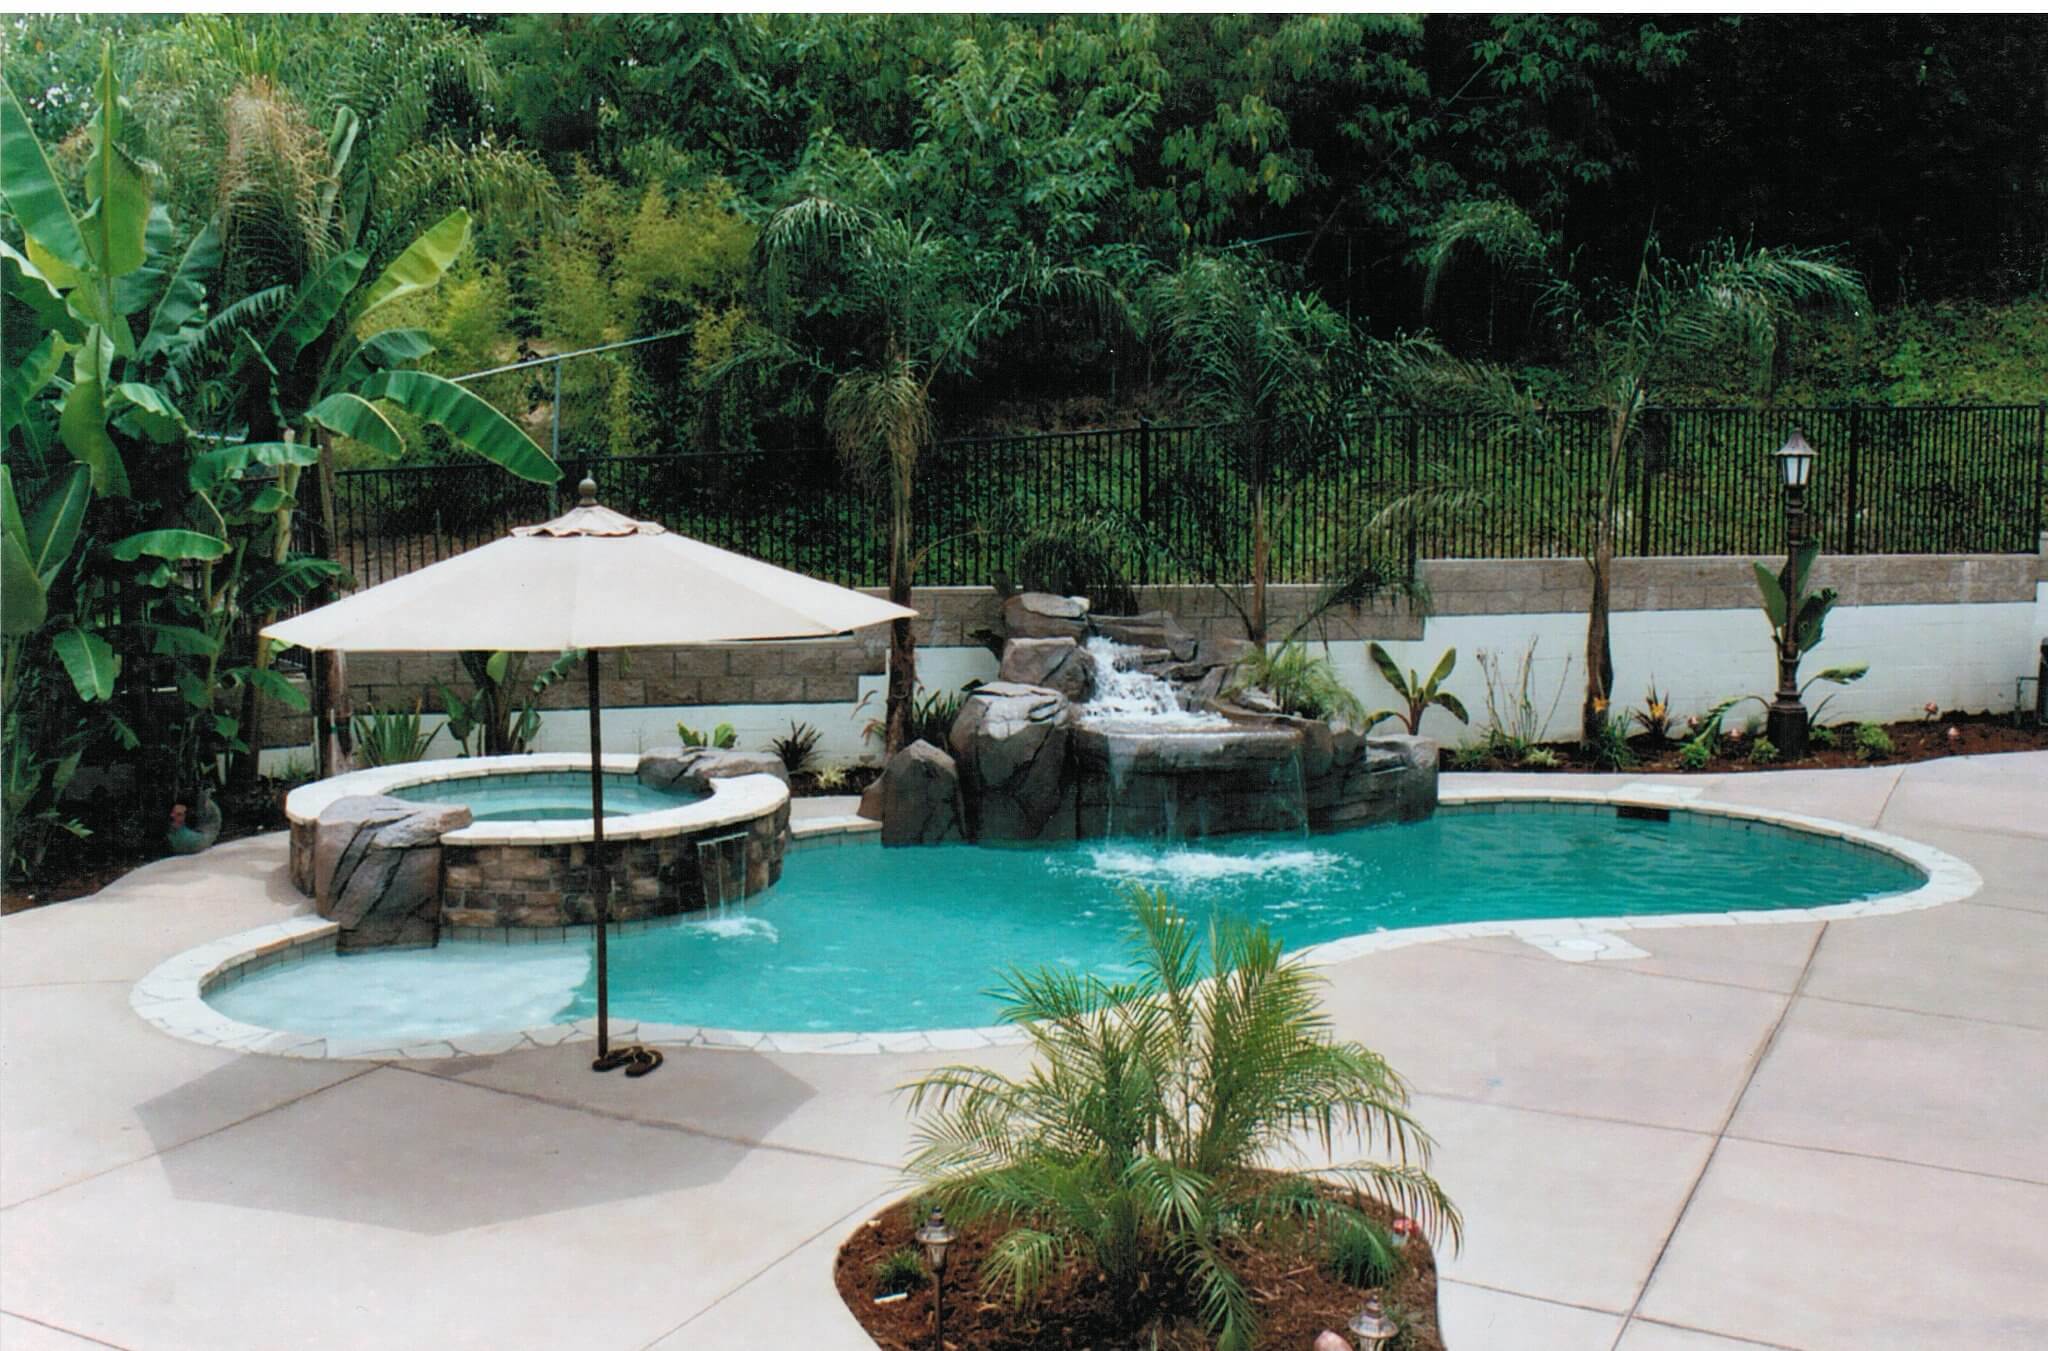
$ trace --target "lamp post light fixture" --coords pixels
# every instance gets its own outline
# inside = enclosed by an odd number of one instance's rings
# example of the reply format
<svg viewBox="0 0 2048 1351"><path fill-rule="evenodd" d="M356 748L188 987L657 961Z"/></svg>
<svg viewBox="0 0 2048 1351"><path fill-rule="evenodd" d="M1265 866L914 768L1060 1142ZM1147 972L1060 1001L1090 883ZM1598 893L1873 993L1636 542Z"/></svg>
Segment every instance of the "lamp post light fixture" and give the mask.
<svg viewBox="0 0 2048 1351"><path fill-rule="evenodd" d="M1381 1303L1377 1296L1369 1296L1363 1307L1348 1324L1348 1330L1361 1351L1375 1351L1393 1340L1400 1332L1399 1326L1383 1313Z"/></svg>
<svg viewBox="0 0 2048 1351"><path fill-rule="evenodd" d="M1800 659L1797 585L1797 557L1809 542L1804 497L1811 475L1816 453L1796 427L1776 455L1783 485L1786 528L1786 564L1779 581L1786 600L1786 622L1780 626L1778 649L1779 680L1775 696L1768 707L1767 734L1782 760L1804 758L1809 747L1809 719L1800 697L1797 672Z"/></svg>
<svg viewBox="0 0 2048 1351"><path fill-rule="evenodd" d="M948 1249L957 1237L956 1232L945 1222L942 1210L934 1206L926 1220L915 1232L914 1238L923 1250L934 1277L935 1348L943 1351L943 1275Z"/></svg>

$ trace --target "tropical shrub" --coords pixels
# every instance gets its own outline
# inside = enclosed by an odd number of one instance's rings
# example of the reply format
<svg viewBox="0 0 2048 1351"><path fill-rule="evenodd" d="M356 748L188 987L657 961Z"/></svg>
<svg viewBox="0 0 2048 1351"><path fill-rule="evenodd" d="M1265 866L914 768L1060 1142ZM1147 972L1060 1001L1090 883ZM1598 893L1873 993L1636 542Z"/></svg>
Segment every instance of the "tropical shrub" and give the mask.
<svg viewBox="0 0 2048 1351"><path fill-rule="evenodd" d="M1363 1289L1385 1286L1401 1268L1400 1255L1389 1232L1367 1216L1354 1211L1348 1214L1332 1215L1322 1227L1322 1260L1325 1267L1340 1280Z"/></svg>
<svg viewBox="0 0 2048 1351"><path fill-rule="evenodd" d="M792 721L788 735L773 738L770 743L770 750L779 757L788 773L794 775L803 772L813 760L822 734L811 725Z"/></svg>
<svg viewBox="0 0 2048 1351"><path fill-rule="evenodd" d="M1038 524L1020 542L1016 572L1012 577L999 579L998 589L1005 592L1038 591L1064 596L1084 595L1098 614L1130 614L1139 608L1130 578L1136 546L1124 522L1109 514L1092 513Z"/></svg>
<svg viewBox="0 0 2048 1351"><path fill-rule="evenodd" d="M1866 761L1886 758L1894 753L1895 746L1887 730L1879 724L1866 722L1857 725L1853 734L1854 749L1858 758Z"/></svg>
<svg viewBox="0 0 2048 1351"><path fill-rule="evenodd" d="M925 1284L929 1277L923 1258L917 1248L907 1245L896 1249L870 1266L870 1277L876 1297L908 1291Z"/></svg>
<svg viewBox="0 0 2048 1351"><path fill-rule="evenodd" d="M417 702L410 712L399 710L371 710L352 719L353 741L358 758L370 767L417 761L422 758L442 729L438 726L423 735L421 731L421 711Z"/></svg>
<svg viewBox="0 0 2048 1351"><path fill-rule="evenodd" d="M1597 735L1585 748L1597 767L1608 770L1628 770L1640 762L1629 742L1628 731L1631 719L1627 712L1619 714L1604 714L1598 722Z"/></svg>
<svg viewBox="0 0 2048 1351"><path fill-rule="evenodd" d="M1469 715L1456 697L1441 689L1442 683L1454 669L1457 657L1456 648L1447 649L1426 683L1412 670L1404 677L1402 671L1380 644L1373 642L1368 645L1368 656L1382 676L1406 705L1405 711L1391 708L1377 710L1367 715L1365 724L1368 729L1389 718L1400 718L1411 736L1417 734L1422 717L1429 707L1437 706L1452 714L1459 722L1469 724Z"/></svg>
<svg viewBox="0 0 2048 1351"><path fill-rule="evenodd" d="M1754 764L1768 764L1777 762L1780 757L1777 747L1767 736L1759 736L1752 740L1748 754L1749 761Z"/></svg>
<svg viewBox="0 0 2048 1351"><path fill-rule="evenodd" d="M1227 1260L1227 1241L1251 1223L1278 1214L1312 1222L1341 1222L1341 1203L1266 1170L1312 1137L1327 1157L1340 1133L1380 1140L1397 1159L1309 1169L1307 1174L1367 1192L1454 1242L1462 1235L1458 1211L1426 1169L1431 1139L1409 1114L1406 1083L1383 1059L1360 1044L1335 1040L1317 1002L1317 977L1301 962L1286 960L1272 932L1220 914L1206 932L1157 890L1134 888L1133 958L1141 975L1118 983L1063 968L1011 972L999 994L1003 1021L1021 1027L1037 1054L1018 1078L972 1064L944 1067L906 1085L920 1118L911 1170L929 1197L957 1218L1008 1223L982 1267L993 1290L1029 1302L1067 1264L1081 1262L1097 1270L1122 1308L1173 1290L1185 1292L1222 1349L1240 1351L1255 1339L1253 1298Z"/></svg>
<svg viewBox="0 0 2048 1351"><path fill-rule="evenodd" d="M1711 762L1715 748L1712 741L1700 738L1694 738L1684 743L1680 749L1679 764L1682 769L1693 771L1704 770Z"/></svg>
<svg viewBox="0 0 2048 1351"><path fill-rule="evenodd" d="M1240 662L1229 693L1234 697L1254 689L1265 691L1283 714L1316 719L1343 720L1361 728L1368 725L1361 702L1345 688L1328 657L1317 657L1302 642L1290 641L1272 649L1254 648Z"/></svg>
<svg viewBox="0 0 2048 1351"><path fill-rule="evenodd" d="M1643 733L1660 743L1669 740L1671 705L1668 691L1659 693L1653 679L1646 691L1642 708L1631 713L1633 720Z"/></svg>
<svg viewBox="0 0 2048 1351"><path fill-rule="evenodd" d="M542 724L534 701L583 659L582 651L564 652L538 676L521 688L526 653L463 651L458 656L474 687L466 698L437 681L447 719L447 731L463 748L465 756L524 754Z"/></svg>
<svg viewBox="0 0 2048 1351"><path fill-rule="evenodd" d="M737 744L737 732L730 723L719 723L708 732L700 732L689 727L686 723L679 721L677 725L677 733L682 745L691 748L731 749Z"/></svg>

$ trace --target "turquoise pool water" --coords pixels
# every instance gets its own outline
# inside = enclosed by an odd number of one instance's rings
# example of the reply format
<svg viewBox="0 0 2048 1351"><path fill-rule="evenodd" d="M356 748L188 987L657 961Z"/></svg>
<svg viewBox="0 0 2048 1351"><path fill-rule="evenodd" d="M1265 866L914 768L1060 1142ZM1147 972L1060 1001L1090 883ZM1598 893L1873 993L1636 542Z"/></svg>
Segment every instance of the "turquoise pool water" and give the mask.
<svg viewBox="0 0 2048 1351"><path fill-rule="evenodd" d="M409 801L435 803L460 803L470 806L475 822L590 820L590 779L586 772L533 771L441 780L389 790L388 795ZM623 815L666 810L697 800L694 796L660 792L643 786L633 774L609 773L603 775L605 819Z"/></svg>
<svg viewBox="0 0 2048 1351"><path fill-rule="evenodd" d="M1271 925L1290 949L1380 929L1470 921L1804 907L1867 899L1918 887L1919 870L1877 851L1786 829L1674 812L1668 821L1620 820L1611 808L1519 808L1499 812L1447 809L1428 822L1312 837L1255 837L1173 848L1110 840L1031 849L838 847L793 853L778 887L727 914L627 930L609 944L614 1017L758 1031L889 1031L989 1025L998 1008L987 992L1004 969L1057 963L1114 976L1128 973L1126 884L1160 883L1194 913L1228 911ZM521 945L445 944L431 951L317 957L267 970L207 997L217 1009L243 1022L322 1035L424 1038L540 1025L593 1015L595 990L589 937Z"/></svg>

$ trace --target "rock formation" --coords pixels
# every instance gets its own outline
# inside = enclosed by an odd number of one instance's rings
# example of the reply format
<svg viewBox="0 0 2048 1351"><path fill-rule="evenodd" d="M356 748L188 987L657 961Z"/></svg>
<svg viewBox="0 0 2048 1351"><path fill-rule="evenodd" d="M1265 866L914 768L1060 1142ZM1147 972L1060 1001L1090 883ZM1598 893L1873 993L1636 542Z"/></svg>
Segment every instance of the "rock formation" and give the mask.
<svg viewBox="0 0 2048 1351"><path fill-rule="evenodd" d="M890 760L879 782L883 845L964 843L966 835L958 769L953 756L920 739L907 746Z"/></svg>
<svg viewBox="0 0 2048 1351"><path fill-rule="evenodd" d="M950 734L951 749L958 765L970 832L979 841L1060 839L1073 837L1073 784L1067 765L1072 717L1070 701L1058 691L1036 686L998 681L978 687L969 694Z"/></svg>
<svg viewBox="0 0 2048 1351"><path fill-rule="evenodd" d="M318 913L337 922L336 949L340 952L385 947L432 947L438 942L441 914L442 834L472 824L468 806L410 802L380 795L339 798L320 813L312 874Z"/></svg>

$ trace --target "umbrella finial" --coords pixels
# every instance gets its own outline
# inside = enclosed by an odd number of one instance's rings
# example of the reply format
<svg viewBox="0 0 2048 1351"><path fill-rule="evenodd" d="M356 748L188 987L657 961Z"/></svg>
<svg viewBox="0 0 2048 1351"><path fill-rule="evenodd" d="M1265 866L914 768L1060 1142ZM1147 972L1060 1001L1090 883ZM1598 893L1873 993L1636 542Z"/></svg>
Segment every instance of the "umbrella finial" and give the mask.
<svg viewBox="0 0 2048 1351"><path fill-rule="evenodd" d="M593 478L585 476L579 484L579 506L594 506L596 502L596 496L597 486Z"/></svg>

